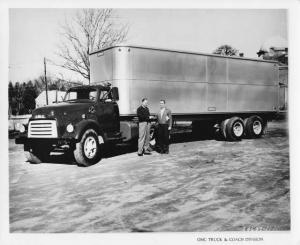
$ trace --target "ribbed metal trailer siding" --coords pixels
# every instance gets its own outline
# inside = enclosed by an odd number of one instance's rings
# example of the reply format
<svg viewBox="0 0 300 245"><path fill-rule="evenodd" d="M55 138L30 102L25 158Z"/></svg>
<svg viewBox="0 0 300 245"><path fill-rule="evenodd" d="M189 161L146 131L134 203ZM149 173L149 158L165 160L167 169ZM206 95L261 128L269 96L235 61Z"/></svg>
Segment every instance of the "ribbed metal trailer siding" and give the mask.
<svg viewBox="0 0 300 245"><path fill-rule="evenodd" d="M201 114L240 113L253 112L276 112L278 108L278 65L274 62L242 58L234 58L205 54L137 47L124 46L122 47L114 47L91 54L90 58L91 66L91 83L98 83L107 81L118 87L120 99L118 103L121 115L132 115L136 113L136 109L140 104L142 97L148 97L151 111L156 112L159 107L159 100L164 98L174 114L182 115Z"/></svg>

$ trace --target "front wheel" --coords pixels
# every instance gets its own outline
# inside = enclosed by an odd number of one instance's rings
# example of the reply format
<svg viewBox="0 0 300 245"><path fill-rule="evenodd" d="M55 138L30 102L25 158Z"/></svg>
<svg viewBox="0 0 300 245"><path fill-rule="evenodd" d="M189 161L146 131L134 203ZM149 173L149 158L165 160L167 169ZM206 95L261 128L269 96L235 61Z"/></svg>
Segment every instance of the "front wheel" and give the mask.
<svg viewBox="0 0 300 245"><path fill-rule="evenodd" d="M98 162L101 158L99 141L98 140L98 136L94 129L89 129L87 130L86 130L81 138L80 142L76 143L76 146L74 152L74 156L77 163L81 166L89 166L94 164Z"/></svg>
<svg viewBox="0 0 300 245"><path fill-rule="evenodd" d="M38 155L33 153L34 152L25 151L25 156L28 162L32 163L37 164L41 163L43 161L41 157L41 156Z"/></svg>

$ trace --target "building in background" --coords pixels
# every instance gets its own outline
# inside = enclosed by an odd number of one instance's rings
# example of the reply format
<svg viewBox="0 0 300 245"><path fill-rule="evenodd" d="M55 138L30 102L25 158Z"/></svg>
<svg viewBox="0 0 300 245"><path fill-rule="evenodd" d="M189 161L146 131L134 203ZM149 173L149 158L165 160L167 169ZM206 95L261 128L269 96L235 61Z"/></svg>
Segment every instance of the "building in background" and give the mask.
<svg viewBox="0 0 300 245"><path fill-rule="evenodd" d="M279 93L279 99L280 103L278 104L284 105L280 110L286 111L288 106L288 44L286 40L280 37L272 37L268 39L261 45L260 49L257 53L258 57L261 57L266 60L275 60L279 62L279 84L280 88Z"/></svg>
<svg viewBox="0 0 300 245"><path fill-rule="evenodd" d="M266 60L275 60L279 61L281 65L288 65L288 45L287 41L283 38L279 37L272 37L268 39L261 45L261 46L259 51L257 53L258 57L261 57Z"/></svg>

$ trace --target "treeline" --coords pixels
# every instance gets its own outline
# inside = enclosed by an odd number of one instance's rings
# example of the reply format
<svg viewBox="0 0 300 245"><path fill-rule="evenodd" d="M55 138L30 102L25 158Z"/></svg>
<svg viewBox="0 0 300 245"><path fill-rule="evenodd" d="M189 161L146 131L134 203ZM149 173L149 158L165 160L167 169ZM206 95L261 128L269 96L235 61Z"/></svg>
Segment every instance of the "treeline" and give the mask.
<svg viewBox="0 0 300 245"><path fill-rule="evenodd" d="M9 115L19 115L30 114L35 107L36 107L35 100L41 92L46 90L46 85L44 77L42 76L36 79L21 83L17 82L14 84L10 81L8 87L9 109ZM56 90L65 91L76 84L78 85L79 83L57 79L54 80L50 78L47 78L48 91L52 90Z"/></svg>

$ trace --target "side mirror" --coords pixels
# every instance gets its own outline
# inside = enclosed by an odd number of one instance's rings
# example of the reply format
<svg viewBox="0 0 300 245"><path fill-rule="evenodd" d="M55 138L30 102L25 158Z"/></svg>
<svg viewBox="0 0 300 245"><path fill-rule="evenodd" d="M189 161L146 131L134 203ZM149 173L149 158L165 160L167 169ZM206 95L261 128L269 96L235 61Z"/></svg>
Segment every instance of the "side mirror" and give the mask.
<svg viewBox="0 0 300 245"><path fill-rule="evenodd" d="M118 87L117 89L117 87L112 87L111 91L112 99L116 101L120 100L119 99Z"/></svg>

